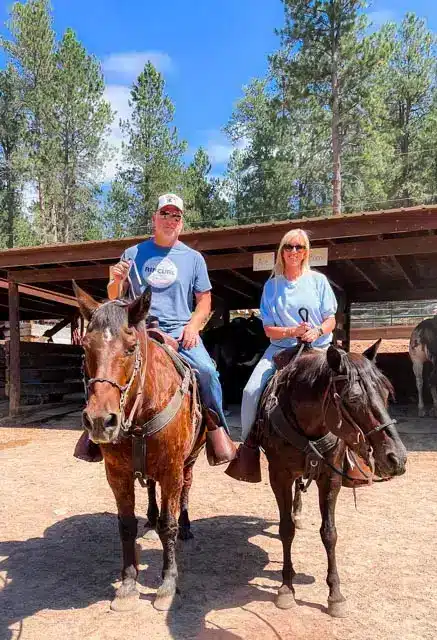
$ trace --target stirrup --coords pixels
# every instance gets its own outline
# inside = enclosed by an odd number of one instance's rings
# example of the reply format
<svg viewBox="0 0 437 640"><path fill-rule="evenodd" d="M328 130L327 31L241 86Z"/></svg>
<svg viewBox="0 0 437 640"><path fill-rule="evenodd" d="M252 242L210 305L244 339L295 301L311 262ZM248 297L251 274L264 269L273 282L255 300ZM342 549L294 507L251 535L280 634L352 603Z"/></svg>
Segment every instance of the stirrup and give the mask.
<svg viewBox="0 0 437 640"><path fill-rule="evenodd" d="M262 479L261 475L260 454L259 446L252 446L242 442L237 452L237 457L233 460L225 471L226 474L234 479L251 483L259 483Z"/></svg>

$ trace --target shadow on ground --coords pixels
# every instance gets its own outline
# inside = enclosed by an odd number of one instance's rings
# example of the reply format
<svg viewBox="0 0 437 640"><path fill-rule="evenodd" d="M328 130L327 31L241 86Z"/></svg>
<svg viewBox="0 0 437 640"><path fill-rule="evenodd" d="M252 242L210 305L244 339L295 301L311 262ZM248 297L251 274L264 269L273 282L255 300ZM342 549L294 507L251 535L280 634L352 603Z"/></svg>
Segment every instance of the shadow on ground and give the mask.
<svg viewBox="0 0 437 640"><path fill-rule="evenodd" d="M98 513L67 518L49 527L41 538L0 543L0 555L9 557L0 562L0 570L7 572L7 579L0 594L0 638L7 640L12 638L11 626L44 609L61 610L86 607L100 601L111 601L114 592L111 583L119 578L120 554L116 515L108 513ZM181 640L186 638L235 639L239 637L230 631L206 627L205 619L210 611L244 606L253 601L272 601L271 585L263 586L263 579L280 580L280 572L264 569L269 562L267 553L250 539L260 535L275 536L267 530L274 523L255 518L234 515L197 520L193 522L194 540L178 544L178 558L182 607L165 615L170 637ZM142 549L141 564L148 567L140 573L139 583L153 589L158 587L162 558L162 551L154 543L154 548ZM301 574L296 577L296 583L307 584L314 582L314 577ZM259 586L248 584L255 577L259 578ZM153 594L142 594L142 599L153 600ZM151 617L163 615L152 610ZM140 521L139 530L141 534L144 522Z"/></svg>

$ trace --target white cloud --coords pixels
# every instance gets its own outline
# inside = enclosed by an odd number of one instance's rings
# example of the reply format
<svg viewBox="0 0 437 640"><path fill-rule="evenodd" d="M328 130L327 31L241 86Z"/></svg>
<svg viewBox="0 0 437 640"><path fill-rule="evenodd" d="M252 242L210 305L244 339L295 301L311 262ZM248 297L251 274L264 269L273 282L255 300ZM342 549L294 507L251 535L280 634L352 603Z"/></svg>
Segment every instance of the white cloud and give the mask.
<svg viewBox="0 0 437 640"><path fill-rule="evenodd" d="M129 118L131 110L128 103L130 92L129 87L121 85L110 85L105 86L105 98L110 104L112 109L115 113L114 121L108 138L108 142L111 148L111 156L105 164L103 175L103 182L108 183L115 178L117 170L117 166L122 164L121 150L123 135L120 126L120 120L125 120Z"/></svg>
<svg viewBox="0 0 437 640"><path fill-rule="evenodd" d="M141 51L139 52L123 52L111 54L104 58L102 64L105 75L111 79L105 90L105 98L110 104L115 116L108 139L111 149L111 153L106 162L103 173L103 182L107 184L113 180L116 174L118 166L122 165L122 158L121 151L123 136L120 126L120 121L130 118L131 110L128 104L130 93L130 85L144 69L145 64L149 61L161 72L170 72L173 68L173 64L169 55L163 52L153 51Z"/></svg>
<svg viewBox="0 0 437 640"><path fill-rule="evenodd" d="M368 17L374 28L379 28L388 22L395 21L396 19L396 12L392 10L388 9L384 9L368 13Z"/></svg>
<svg viewBox="0 0 437 640"><path fill-rule="evenodd" d="M225 164L227 163L232 152L236 149L245 149L249 143L248 139L243 138L234 145L229 143L223 134L218 131L213 131L208 133L208 141L205 146L205 149L208 154L212 165L221 164Z"/></svg>
<svg viewBox="0 0 437 640"><path fill-rule="evenodd" d="M22 203L23 210L27 216L31 213L33 206L38 199L38 191L36 182L26 182L23 186L21 191Z"/></svg>
<svg viewBox="0 0 437 640"><path fill-rule="evenodd" d="M212 164L223 164L227 162L234 148L230 145L213 143L209 143L206 148L206 152L207 152Z"/></svg>
<svg viewBox="0 0 437 640"><path fill-rule="evenodd" d="M136 79L143 70L146 63L149 61L162 73L170 72L173 68L173 64L169 55L163 52L153 51L141 51L139 52L128 52L114 53L109 55L103 59L103 69L106 75L113 75L119 80L130 82Z"/></svg>

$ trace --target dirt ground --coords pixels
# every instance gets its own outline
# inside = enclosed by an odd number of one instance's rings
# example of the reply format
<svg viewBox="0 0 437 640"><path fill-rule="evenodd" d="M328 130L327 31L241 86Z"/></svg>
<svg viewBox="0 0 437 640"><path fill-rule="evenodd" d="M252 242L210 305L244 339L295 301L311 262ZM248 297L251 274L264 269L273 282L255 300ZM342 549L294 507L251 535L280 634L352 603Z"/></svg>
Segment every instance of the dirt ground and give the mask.
<svg viewBox="0 0 437 640"><path fill-rule="evenodd" d="M382 340L379 350L379 353L395 353L404 352L408 353L409 339L397 339L393 340ZM361 353L375 342L374 340L355 340L351 342L350 349L351 351Z"/></svg>
<svg viewBox="0 0 437 640"><path fill-rule="evenodd" d="M276 609L272 597L280 584L282 556L277 523L277 510L264 467L262 484L252 485L237 482L224 475L222 468L209 468L203 455L196 466L191 499L191 514L194 540L178 544L178 555L182 608L166 614L155 611L151 603L158 584L161 567L161 543L141 538L140 600L136 612L114 613L109 608L120 569L120 548L113 498L105 478L103 465L86 463L72 458L73 446L80 432L78 414L40 427L2 428L0 444L1 491L0 496L1 539L0 544L0 640L161 640L165 638L215 640L265 639L322 640L434 640L437 636L437 557L436 550L437 500L434 481L437 473L437 420L411 418L414 408L399 408L400 430L410 451L407 473L401 478L358 491L358 510L354 510L353 491L342 489L337 510L338 560L343 592L349 603L349 618L332 620L327 614L326 558L318 531L320 524L315 486L311 487L304 499L304 529L297 531L294 546L297 606L287 611ZM142 532L146 507L146 493L138 486L137 507ZM236 414L230 422L237 425Z"/></svg>

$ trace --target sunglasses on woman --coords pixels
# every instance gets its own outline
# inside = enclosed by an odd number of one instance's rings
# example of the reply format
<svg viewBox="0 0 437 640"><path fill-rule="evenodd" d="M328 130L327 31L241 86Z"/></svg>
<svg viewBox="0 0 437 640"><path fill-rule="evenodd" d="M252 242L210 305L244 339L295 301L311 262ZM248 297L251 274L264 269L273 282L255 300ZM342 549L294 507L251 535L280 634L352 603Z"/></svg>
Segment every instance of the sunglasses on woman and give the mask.
<svg viewBox="0 0 437 640"><path fill-rule="evenodd" d="M300 252L305 250L307 248L303 245L297 244L296 245L288 244L288 243L283 245L283 250L287 252L294 252L292 251Z"/></svg>
<svg viewBox="0 0 437 640"><path fill-rule="evenodd" d="M165 220L169 219L176 222L180 222L182 218L182 214L166 211L160 211L159 214L161 218Z"/></svg>

